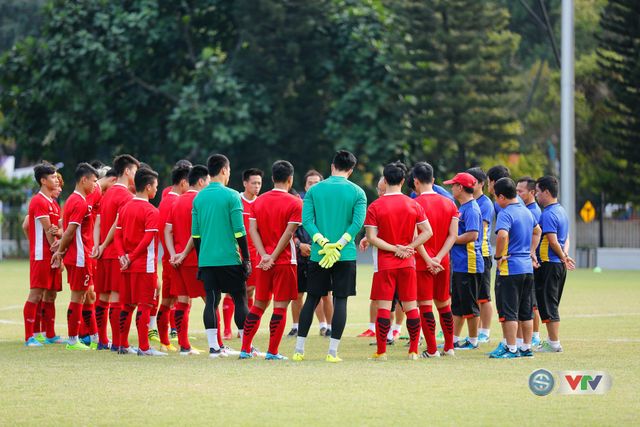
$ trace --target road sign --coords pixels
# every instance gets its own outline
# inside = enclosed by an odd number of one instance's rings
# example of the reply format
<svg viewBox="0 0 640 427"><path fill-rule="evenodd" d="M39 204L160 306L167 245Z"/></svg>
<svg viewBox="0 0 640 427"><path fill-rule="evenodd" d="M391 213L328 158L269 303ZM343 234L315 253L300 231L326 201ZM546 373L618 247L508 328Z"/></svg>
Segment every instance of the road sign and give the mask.
<svg viewBox="0 0 640 427"><path fill-rule="evenodd" d="M583 206L580 211L580 215L584 222L588 223L594 220L596 215L596 211L594 205L590 202L592 201L587 200Z"/></svg>

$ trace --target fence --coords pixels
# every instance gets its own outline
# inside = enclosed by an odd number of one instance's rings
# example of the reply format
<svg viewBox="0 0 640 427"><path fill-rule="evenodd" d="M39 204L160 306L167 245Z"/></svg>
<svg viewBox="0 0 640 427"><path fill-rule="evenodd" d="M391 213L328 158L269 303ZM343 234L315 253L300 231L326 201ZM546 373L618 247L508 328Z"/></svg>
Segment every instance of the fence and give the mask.
<svg viewBox="0 0 640 427"><path fill-rule="evenodd" d="M640 248L640 220L622 220L604 219L603 232L604 241L602 247L615 248ZM576 248L595 248L599 247L599 221L594 221L589 223L585 223L579 220L576 226L576 235L575 244Z"/></svg>

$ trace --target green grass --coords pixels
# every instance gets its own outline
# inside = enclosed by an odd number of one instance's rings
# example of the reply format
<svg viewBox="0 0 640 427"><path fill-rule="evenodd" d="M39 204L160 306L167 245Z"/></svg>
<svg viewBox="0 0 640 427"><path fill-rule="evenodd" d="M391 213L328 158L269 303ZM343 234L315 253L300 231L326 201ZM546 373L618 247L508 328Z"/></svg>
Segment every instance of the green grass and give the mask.
<svg viewBox="0 0 640 427"><path fill-rule="evenodd" d="M371 362L366 359L373 351L368 339L354 338L368 322L368 294L372 272L370 266L359 267L359 295L350 300L348 325L339 351L345 362L335 365L323 362L328 340L317 335L317 325L313 325L306 351L307 361L277 363L260 360L210 360L205 357L182 358L174 354L164 359L119 356L106 352L66 352L62 346L31 349L22 346L22 309L28 286L28 262L7 261L0 263L0 362L3 370L0 379L1 424L160 424L192 424L231 423L243 425L433 425L481 424L600 425L638 424L640 371L640 273L603 271L601 275L579 270L569 274L561 309L563 354L539 354L528 360L490 360L483 354L496 344L484 345L480 351L459 352L457 357L413 361L405 360L406 349L400 345L391 348L388 362ZM528 375L536 368L556 370L606 370L613 378L613 389L605 396L534 396L527 387ZM196 338L195 347L206 348L200 317L202 302L195 302L191 322ZM66 287L58 299L58 333L65 334L65 316L69 293ZM268 337L265 321L255 343L265 349ZM285 338L280 351L291 356L294 342ZM495 322L492 333L495 342L501 335ZM238 339L229 343L238 349Z"/></svg>

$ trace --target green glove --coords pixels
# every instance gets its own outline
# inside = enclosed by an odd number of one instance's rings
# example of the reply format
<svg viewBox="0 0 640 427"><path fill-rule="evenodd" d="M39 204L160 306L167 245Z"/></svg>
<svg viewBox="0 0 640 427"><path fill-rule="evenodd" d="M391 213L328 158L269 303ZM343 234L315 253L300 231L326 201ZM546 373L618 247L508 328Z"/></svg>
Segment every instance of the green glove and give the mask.
<svg viewBox="0 0 640 427"><path fill-rule="evenodd" d="M313 242L318 244L319 246L323 248L328 242L329 244L329 240L320 233L316 233L312 238L312 240Z"/></svg>
<svg viewBox="0 0 640 427"><path fill-rule="evenodd" d="M325 256L320 260L319 265L323 268L329 269L340 259L341 253L334 243L329 243L322 249L318 253Z"/></svg>

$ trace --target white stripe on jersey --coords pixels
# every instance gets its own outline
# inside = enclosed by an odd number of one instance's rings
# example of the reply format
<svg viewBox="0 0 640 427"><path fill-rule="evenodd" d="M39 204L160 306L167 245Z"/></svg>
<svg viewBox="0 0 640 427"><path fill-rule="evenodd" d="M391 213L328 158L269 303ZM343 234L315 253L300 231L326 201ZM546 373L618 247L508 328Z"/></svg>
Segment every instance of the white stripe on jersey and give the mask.
<svg viewBox="0 0 640 427"><path fill-rule="evenodd" d="M34 260L39 261L43 260L44 250L44 230L41 222L37 217L34 221L35 227L35 241Z"/></svg>
<svg viewBox="0 0 640 427"><path fill-rule="evenodd" d="M149 273L154 273L155 271L155 243L153 238L147 248L146 267L146 272Z"/></svg>
<svg viewBox="0 0 640 427"><path fill-rule="evenodd" d="M297 265L297 256L295 244L293 239L290 239L289 244L290 244L291 254L291 264Z"/></svg>
<svg viewBox="0 0 640 427"><path fill-rule="evenodd" d="M372 250L373 262L374 272L378 272L378 248L372 245Z"/></svg>
<svg viewBox="0 0 640 427"><path fill-rule="evenodd" d="M85 254L84 247L82 239L82 225L78 224L75 232L76 248L77 252L76 257L76 267L85 267Z"/></svg>

